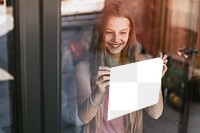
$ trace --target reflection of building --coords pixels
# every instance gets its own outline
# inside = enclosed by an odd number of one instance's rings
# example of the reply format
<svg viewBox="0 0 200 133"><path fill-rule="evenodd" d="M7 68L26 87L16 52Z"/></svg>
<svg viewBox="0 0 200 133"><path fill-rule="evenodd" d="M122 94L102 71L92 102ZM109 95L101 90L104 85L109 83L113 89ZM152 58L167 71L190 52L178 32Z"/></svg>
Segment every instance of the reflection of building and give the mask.
<svg viewBox="0 0 200 133"><path fill-rule="evenodd" d="M85 59L88 57L89 53L88 49L90 44L92 33L93 22L88 22L90 21L94 21L94 19L89 20L87 19L92 17L90 16L95 14L90 14L92 15L82 15L83 19L70 19L71 23L66 23L68 18L67 16L63 17L62 44L62 96L62 127L65 128L69 128L67 127L73 125L77 126L81 125L81 123L77 116L77 111L76 92L77 88L76 87L75 74L75 70L76 64L80 61ZM72 23L74 22L75 24Z"/></svg>

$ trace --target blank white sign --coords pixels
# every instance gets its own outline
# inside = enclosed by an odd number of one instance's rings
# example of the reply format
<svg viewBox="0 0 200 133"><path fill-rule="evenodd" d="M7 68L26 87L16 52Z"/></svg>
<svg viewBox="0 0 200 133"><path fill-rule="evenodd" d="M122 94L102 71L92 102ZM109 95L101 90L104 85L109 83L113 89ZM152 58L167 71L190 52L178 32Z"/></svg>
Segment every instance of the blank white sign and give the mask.
<svg viewBox="0 0 200 133"><path fill-rule="evenodd" d="M108 115L108 120L110 120L121 116L141 109L157 103L158 102L160 87L161 89L161 83L163 64L163 60L160 58L153 58L155 59L150 59L148 60L115 67L111 68L110 73L110 83L109 94Z"/></svg>

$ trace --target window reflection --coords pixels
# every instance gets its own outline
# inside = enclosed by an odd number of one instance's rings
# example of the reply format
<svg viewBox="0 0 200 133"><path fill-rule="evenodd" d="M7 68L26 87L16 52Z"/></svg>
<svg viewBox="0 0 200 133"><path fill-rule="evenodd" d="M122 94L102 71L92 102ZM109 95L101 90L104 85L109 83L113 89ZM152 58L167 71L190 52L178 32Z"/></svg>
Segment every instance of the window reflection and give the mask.
<svg viewBox="0 0 200 133"><path fill-rule="evenodd" d="M94 15L92 13L91 15L81 16L86 18L82 20L75 20L70 24L63 25L62 32L62 92L62 103L61 105L62 109L62 113L61 117L62 121L62 129L67 132L69 130L76 131L81 129L82 122L79 119L77 115L77 107L76 96L77 92L75 76L75 68L78 62L87 58L89 53L89 46L91 42L91 39L93 28L92 22L86 23L84 25L84 21L88 21L87 19L92 16ZM63 21L64 21L69 18L63 16ZM77 24L73 25L73 22ZM75 127L73 128L68 128L70 127ZM89 20L92 21L94 20Z"/></svg>
<svg viewBox="0 0 200 133"><path fill-rule="evenodd" d="M75 77L75 68L78 63L82 60L87 59L89 52L89 46L90 46L93 29L93 25L97 14L103 8L104 4L104 0L96 0L92 1L84 0L80 1L74 0L63 0L61 3L61 12L62 16L61 21L62 29L61 33L62 63L62 86L61 90L62 94L61 95L62 99L61 108L61 132L64 133L72 132L74 133L78 133L82 132L82 126L83 124L78 117L77 112L77 102L76 97L77 93L77 89ZM77 6L82 8L76 8Z"/></svg>
<svg viewBox="0 0 200 133"><path fill-rule="evenodd" d="M11 85L9 81L9 80L13 80L14 78L11 74L13 66L13 55L9 53L11 53L13 52L12 45L13 35L12 37L13 29L13 24L12 5L12 0L0 0L0 132L3 133L11 133L12 131L12 107L11 109L12 103L11 93L12 91Z"/></svg>
<svg viewBox="0 0 200 133"><path fill-rule="evenodd" d="M193 0L172 0L159 2L159 0L151 1L144 1L138 0L130 3L134 8L133 14L135 17L137 36L138 41L149 58L155 55L158 50L165 51L169 56L169 63L167 75L163 79L163 93L165 106L163 114L159 120L157 121L150 120L148 116L144 114L144 132L147 133L155 132L159 133L165 130L170 133L178 132L181 127L181 114L185 104L184 97L184 92L186 89L188 67L185 58L178 55L177 50L184 47L189 48L195 47L197 34L199 32L198 28L199 10L199 1ZM82 124L77 116L76 93L76 85L74 73L77 63L89 56L88 48L90 44L90 40L92 35L94 21L96 16L102 7L88 9L84 7L82 11L77 8L70 8L75 5L74 2L78 2L79 4L88 4L88 6L94 4L94 3L82 0L83 3L77 0L62 0L62 5L61 9L62 13L62 46L62 105L62 132L82 132ZM198 80L195 79L195 99L199 98ZM197 66L194 72L198 75L199 69L199 65ZM199 57L195 61L195 65L199 63ZM97 8L97 11L93 10ZM108 0L105 2L109 3Z"/></svg>
<svg viewBox="0 0 200 133"><path fill-rule="evenodd" d="M76 99L76 87L75 72L75 68L78 62L88 57L88 50L92 33L92 25L83 25L81 26L75 26L71 28L69 27L62 31L62 106L62 114L63 126L70 126L79 125L82 123L78 120L76 107L77 106Z"/></svg>

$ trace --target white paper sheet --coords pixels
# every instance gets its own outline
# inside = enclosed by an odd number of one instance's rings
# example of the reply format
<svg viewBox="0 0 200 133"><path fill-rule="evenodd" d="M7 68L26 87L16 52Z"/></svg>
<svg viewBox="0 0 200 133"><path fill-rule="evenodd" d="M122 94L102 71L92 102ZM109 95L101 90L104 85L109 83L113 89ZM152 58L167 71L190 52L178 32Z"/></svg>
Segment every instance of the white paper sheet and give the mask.
<svg viewBox="0 0 200 133"><path fill-rule="evenodd" d="M115 67L111 68L110 73L110 84L109 93L108 114L108 120L110 120L121 116L132 112L149 106L157 103L158 102L160 87L161 89L161 80L162 76L163 60L160 58L156 58L148 60Z"/></svg>

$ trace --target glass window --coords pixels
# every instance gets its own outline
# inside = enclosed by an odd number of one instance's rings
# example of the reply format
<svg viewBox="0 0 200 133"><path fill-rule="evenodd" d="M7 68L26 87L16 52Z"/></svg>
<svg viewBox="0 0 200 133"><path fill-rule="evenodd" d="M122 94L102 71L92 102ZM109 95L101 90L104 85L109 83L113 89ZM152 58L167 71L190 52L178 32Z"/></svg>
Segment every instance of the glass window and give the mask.
<svg viewBox="0 0 200 133"><path fill-rule="evenodd" d="M185 107L188 109L189 107L186 103L185 99L188 80L188 69L186 56L183 56L182 50L187 50L183 48L194 48L196 43L197 30L199 15L199 1L193 0L177 0L161 1L157 0L143 1L138 0L129 4L133 7L132 13L134 17L138 46L140 54L144 56L144 58L149 59L155 56L161 50L168 54L168 70L162 80L162 88L164 103L164 109L161 117L156 121L150 118L147 113L143 113L144 133L150 133L155 132L160 133L164 131L171 133L179 132L186 128L185 121L187 121L184 116L186 112ZM93 32L94 20L104 6L104 1L102 0L95 0L92 2L89 0L61 0L61 37L62 59L62 83L61 94L62 98L61 107L62 114L61 115L61 125L62 133L66 133L71 132L78 133L82 132L83 124L77 116L77 103L76 98L77 92L77 87L75 77L75 69L77 64L88 57L89 53L89 47L91 44L91 39ZM196 88L194 90L198 100L199 96L199 78L194 84ZM199 60L197 61L198 68L195 72L199 73ZM194 127L190 127L189 130L190 130ZM195 123L190 122L191 125ZM190 121L194 122L194 119ZM197 111L192 110L196 113ZM81 8L74 8L79 7Z"/></svg>
<svg viewBox="0 0 200 133"><path fill-rule="evenodd" d="M94 21L99 11L103 8L104 4L104 0L96 0L92 1L86 0L79 1L75 0L63 0L61 3L61 15L62 13L61 22L61 47L62 55L61 68L62 72L61 97L62 101L61 102L61 129L62 133L68 133L72 132L74 133L78 133L82 132L82 126L83 124L78 117L77 112L77 102L76 98L77 92L75 76L75 70L76 66L80 61L85 59L88 57L92 34ZM82 8L76 8L77 6Z"/></svg>
<svg viewBox="0 0 200 133"><path fill-rule="evenodd" d="M13 42L13 18L12 7L13 1L11 0L0 0L0 133L10 133L13 131L12 128L12 98L11 96L12 92L12 88L11 83L14 78L12 75L14 69L13 68Z"/></svg>

